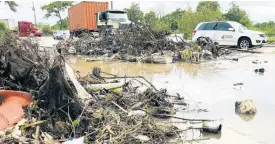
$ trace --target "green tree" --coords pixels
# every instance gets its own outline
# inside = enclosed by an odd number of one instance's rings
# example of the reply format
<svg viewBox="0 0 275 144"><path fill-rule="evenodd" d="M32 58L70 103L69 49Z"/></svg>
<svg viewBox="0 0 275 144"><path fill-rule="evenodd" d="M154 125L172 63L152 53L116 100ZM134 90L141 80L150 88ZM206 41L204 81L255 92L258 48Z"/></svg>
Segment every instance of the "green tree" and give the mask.
<svg viewBox="0 0 275 144"><path fill-rule="evenodd" d="M5 31L6 30L7 30L6 24L4 22L0 21L0 39Z"/></svg>
<svg viewBox="0 0 275 144"><path fill-rule="evenodd" d="M7 28L5 23L1 21L0 22L0 31L5 31Z"/></svg>
<svg viewBox="0 0 275 144"><path fill-rule="evenodd" d="M69 24L68 17L64 18L62 25L62 26L61 28L61 23L59 21L55 24L52 26L53 31L54 30L67 29L65 30L69 29Z"/></svg>
<svg viewBox="0 0 275 144"><path fill-rule="evenodd" d="M268 35L275 35L275 23L272 21L267 21L269 22L257 23L253 26L255 28L253 29L259 30L264 32Z"/></svg>
<svg viewBox="0 0 275 144"><path fill-rule="evenodd" d="M181 18L179 18L178 22L177 22L179 26L178 27L179 32L184 33L185 38L189 39L192 37L192 33L196 26L201 22L209 21L220 20L222 19L222 13L220 9L220 6L218 2L206 1L202 2L199 2L198 7L197 5L196 11L192 11L191 7L183 12Z"/></svg>
<svg viewBox="0 0 275 144"><path fill-rule="evenodd" d="M37 25L38 28L42 30L42 32L46 35L52 35L53 34L53 30L49 24L41 24L41 23Z"/></svg>
<svg viewBox="0 0 275 144"><path fill-rule="evenodd" d="M199 3L197 7L197 11L203 10L204 8L208 8L209 10L216 11L220 11L220 6L218 2L219 1L203 1L199 2Z"/></svg>
<svg viewBox="0 0 275 144"><path fill-rule="evenodd" d="M4 3L8 5L11 11L16 12L17 11L16 7L20 6L14 1L4 1ZM0 0L0 2L1 2L1 1Z"/></svg>
<svg viewBox="0 0 275 144"><path fill-rule="evenodd" d="M189 9L185 11L183 16L184 18L179 21L180 26L179 27L179 31L182 33L184 33L185 38L188 39L192 37L192 32L193 30L200 21L201 23L200 17L197 12L193 12L192 9L189 8Z"/></svg>
<svg viewBox="0 0 275 144"><path fill-rule="evenodd" d="M222 12L221 12L219 3L216 1L202 1L204 2L199 2L199 3L196 10L197 16L199 16L199 20L202 22L203 21L209 21L218 20L222 19Z"/></svg>
<svg viewBox="0 0 275 144"><path fill-rule="evenodd" d="M184 18L183 15L184 17L184 13L185 11L180 9L176 9L176 10L166 15L162 18L162 21L166 21L166 23L169 23L170 27L170 29L174 31L179 29L179 28L181 25L180 21Z"/></svg>
<svg viewBox="0 0 275 144"><path fill-rule="evenodd" d="M231 7L228 12L223 15L225 20L235 21L240 23L248 27L251 27L252 25L252 24L251 20L250 20L248 15L245 10L243 10L237 5L233 2L231 3Z"/></svg>
<svg viewBox="0 0 275 144"><path fill-rule="evenodd" d="M140 10L140 8L139 4L135 3L131 3L133 4L129 7L131 8L127 8L123 9L127 12L130 22L131 21L135 23L138 23L140 21L142 22L143 21L143 17L144 13Z"/></svg>
<svg viewBox="0 0 275 144"><path fill-rule="evenodd" d="M158 19L156 13L152 11L150 11L150 12L145 14L144 17L144 22L149 25L154 26L158 21Z"/></svg>
<svg viewBox="0 0 275 144"><path fill-rule="evenodd" d="M46 11L47 12L44 17L47 18L54 16L54 17L58 17L59 19L60 27L60 31L63 27L64 19L62 19L61 14L61 12L63 12L69 8L69 7L73 5L73 2L71 1L54 1L56 2L51 2L50 4L42 6L41 9Z"/></svg>

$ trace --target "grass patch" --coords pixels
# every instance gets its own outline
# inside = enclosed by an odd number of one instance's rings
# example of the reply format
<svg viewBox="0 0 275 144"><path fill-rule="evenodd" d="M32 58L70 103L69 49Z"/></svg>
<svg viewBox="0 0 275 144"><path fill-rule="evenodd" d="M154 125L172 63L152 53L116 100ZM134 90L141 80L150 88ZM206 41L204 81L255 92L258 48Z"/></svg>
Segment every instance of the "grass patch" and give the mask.
<svg viewBox="0 0 275 144"><path fill-rule="evenodd" d="M274 43L275 41L275 37L268 37L268 42L270 43Z"/></svg>

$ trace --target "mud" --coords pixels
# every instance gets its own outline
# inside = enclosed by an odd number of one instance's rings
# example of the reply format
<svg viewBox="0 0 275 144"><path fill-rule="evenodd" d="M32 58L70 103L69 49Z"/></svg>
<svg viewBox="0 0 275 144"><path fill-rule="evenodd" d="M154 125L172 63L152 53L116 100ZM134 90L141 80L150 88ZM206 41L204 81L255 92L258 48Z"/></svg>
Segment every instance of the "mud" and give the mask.
<svg viewBox="0 0 275 144"><path fill-rule="evenodd" d="M84 75L91 71L91 67L99 67L106 72L122 75L140 75L146 77L158 88L164 88L173 93L178 93L186 97L190 103L194 103L194 108L206 109L209 112L199 112L195 111L189 114L185 113L186 109L176 113L177 116L182 116L192 118L207 118L214 119L223 118L223 129L220 136L206 135L202 135L198 132L194 131L190 131L186 132L186 139L190 143L217 144L224 143L222 144L243 143L256 144L260 143L267 144L275 143L275 130L271 127L275 127L274 123L275 119L274 113L275 109L274 92L275 78L274 74L275 70L274 66L275 60L274 56L275 52L275 48L271 47L265 47L257 51L265 52L262 54L250 54L244 53L234 56L234 58L239 58L238 61L224 60L210 61L205 63L197 64L177 63L179 64L162 64L158 65L148 64L124 63L114 62L104 62L100 61L94 62L86 62L85 58L73 57L67 57L67 61L75 70L80 72L80 75ZM246 99L253 99L257 106L257 114L251 117L235 114L235 101ZM260 67L266 68L264 75L256 74L253 70ZM268 61L268 63L254 64L250 62L256 60L262 61ZM245 83L241 86L232 86L237 83ZM194 141L194 139L202 139Z"/></svg>

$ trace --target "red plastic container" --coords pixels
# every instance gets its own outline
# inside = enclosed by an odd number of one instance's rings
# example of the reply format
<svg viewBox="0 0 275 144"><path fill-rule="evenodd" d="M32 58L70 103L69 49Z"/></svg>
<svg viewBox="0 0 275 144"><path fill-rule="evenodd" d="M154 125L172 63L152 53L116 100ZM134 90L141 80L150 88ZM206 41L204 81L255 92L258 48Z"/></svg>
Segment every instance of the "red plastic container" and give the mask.
<svg viewBox="0 0 275 144"><path fill-rule="evenodd" d="M22 107L25 106L29 105L32 101L31 95L28 93L19 91L5 90L0 90L0 130L4 130L18 122L22 119L24 115L24 111Z"/></svg>

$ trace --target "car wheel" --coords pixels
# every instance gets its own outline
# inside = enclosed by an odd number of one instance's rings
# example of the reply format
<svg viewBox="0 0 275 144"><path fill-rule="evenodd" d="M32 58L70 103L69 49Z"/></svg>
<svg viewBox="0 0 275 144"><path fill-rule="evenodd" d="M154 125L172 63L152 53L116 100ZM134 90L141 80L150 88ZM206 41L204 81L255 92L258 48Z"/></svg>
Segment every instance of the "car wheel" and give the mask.
<svg viewBox="0 0 275 144"><path fill-rule="evenodd" d="M248 38L243 38L239 40L238 47L241 49L246 49L250 48L252 44L251 45L251 40Z"/></svg>

